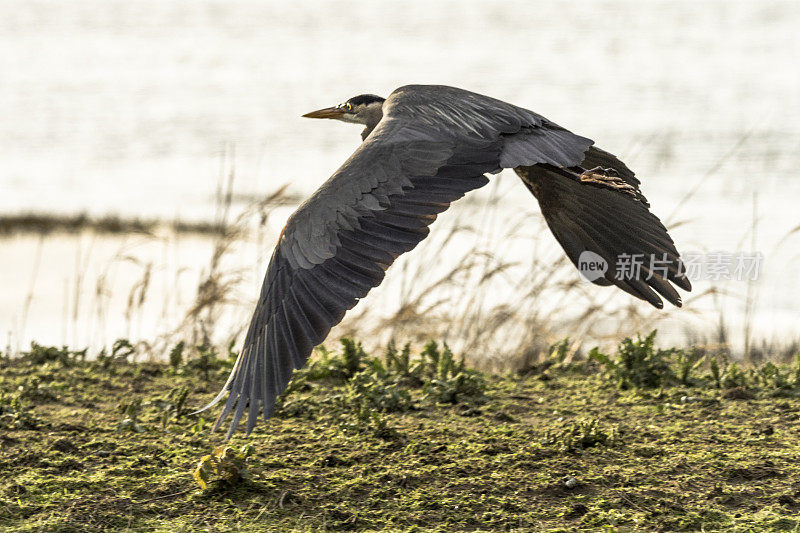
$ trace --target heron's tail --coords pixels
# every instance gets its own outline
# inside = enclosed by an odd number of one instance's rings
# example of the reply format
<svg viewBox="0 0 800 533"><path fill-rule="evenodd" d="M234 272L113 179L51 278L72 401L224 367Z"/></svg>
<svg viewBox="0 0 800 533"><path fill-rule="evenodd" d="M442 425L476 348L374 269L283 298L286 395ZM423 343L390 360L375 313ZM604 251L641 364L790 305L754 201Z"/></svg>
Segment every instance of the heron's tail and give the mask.
<svg viewBox="0 0 800 533"><path fill-rule="evenodd" d="M538 200L547 224L573 263L589 281L599 285L614 285L658 308L664 307L660 295L676 306L682 306L681 297L669 282L686 291L691 290L680 255L663 224L649 209L649 205L639 189L639 182L631 171L613 155L593 147L587 153L580 167L561 168L546 164L515 168L516 172Z"/></svg>

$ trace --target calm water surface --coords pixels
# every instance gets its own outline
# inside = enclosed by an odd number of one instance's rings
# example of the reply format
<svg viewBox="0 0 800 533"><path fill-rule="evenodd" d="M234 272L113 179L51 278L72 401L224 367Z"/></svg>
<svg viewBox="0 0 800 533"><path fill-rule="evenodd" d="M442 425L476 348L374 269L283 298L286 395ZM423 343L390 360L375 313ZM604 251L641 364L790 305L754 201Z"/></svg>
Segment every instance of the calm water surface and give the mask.
<svg viewBox="0 0 800 533"><path fill-rule="evenodd" d="M300 119L301 114L366 91L384 95L406 83L446 83L472 89L533 109L622 156L643 179L645 193L683 251L759 251L765 256L760 280L749 288L756 301L755 325L757 337L797 337L799 236L784 238L798 223L800 148L800 5L797 1L537 2L367 2L117 1L51 2L4 0L0 12L0 213L22 212L116 214L133 217L204 220L212 219L223 150L234 160L238 193L260 196L285 183L302 196L310 193L350 154L359 141L357 127ZM119 335L148 338L178 320L208 258L210 243L202 238L80 237L16 238L0 240L0 326L13 346L25 346L32 337L43 342L103 343ZM232 324L245 320L269 252L269 240L289 211L270 218L263 242L247 242L229 261L242 269L241 311L228 318ZM690 303L695 323L711 329L721 311L734 330L743 322L745 283L699 281L695 292L718 286L731 295ZM505 213L536 207L513 175L502 175L498 190ZM148 306L125 317L129 294L150 267ZM534 250L516 246L510 252L525 264ZM464 217L472 207L461 202L446 218ZM378 292L362 304L379 306L389 292ZM501 239L504 214L499 213L491 229ZM97 293L109 292L101 320ZM557 253L552 239L535 253ZM665 325L678 335L686 323ZM497 298L513 302L513 295L498 291ZM531 221L531 231L541 231L541 222Z"/></svg>

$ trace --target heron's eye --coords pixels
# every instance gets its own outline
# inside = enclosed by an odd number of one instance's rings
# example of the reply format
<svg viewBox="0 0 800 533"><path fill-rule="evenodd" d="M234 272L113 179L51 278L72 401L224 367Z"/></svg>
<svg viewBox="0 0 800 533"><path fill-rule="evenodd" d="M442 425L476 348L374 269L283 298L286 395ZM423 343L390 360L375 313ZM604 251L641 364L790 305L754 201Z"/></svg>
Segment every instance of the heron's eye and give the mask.
<svg viewBox="0 0 800 533"><path fill-rule="evenodd" d="M353 109L352 105L350 103L346 103L342 106L348 111L352 111Z"/></svg>

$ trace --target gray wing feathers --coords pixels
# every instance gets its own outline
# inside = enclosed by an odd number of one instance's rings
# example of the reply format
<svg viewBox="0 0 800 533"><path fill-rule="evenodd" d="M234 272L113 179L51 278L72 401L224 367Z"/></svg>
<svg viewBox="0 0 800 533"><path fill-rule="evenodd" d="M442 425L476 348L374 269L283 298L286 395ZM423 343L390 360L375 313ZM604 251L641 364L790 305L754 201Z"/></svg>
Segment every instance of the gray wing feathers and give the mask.
<svg viewBox="0 0 800 533"><path fill-rule="evenodd" d="M456 88L443 86L417 86L400 87L388 99L384 107L399 117L413 117L415 122L440 131L442 135L448 135L463 138L495 139L499 137L505 138L499 164L503 168L514 168L518 166L546 163L558 166L572 166L580 164L593 141L570 132L538 114L499 100Z"/></svg>
<svg viewBox="0 0 800 533"><path fill-rule="evenodd" d="M566 130L548 125L541 128L527 129L508 137L505 141L499 164L504 168L513 168L543 163L561 167L578 165L583 160L584 154L593 144L592 140L578 136Z"/></svg>
<svg viewBox="0 0 800 533"><path fill-rule="evenodd" d="M435 174L438 167L445 163L452 152L451 143L434 143L419 141L385 142L385 138L402 129L397 123L386 125L382 123L352 157L295 212L287 223L283 238L288 241L281 251L294 268L310 268L334 256L338 247L338 230L358 228L360 218L374 211L383 209L390 195L397 194L411 186L410 176L429 176Z"/></svg>

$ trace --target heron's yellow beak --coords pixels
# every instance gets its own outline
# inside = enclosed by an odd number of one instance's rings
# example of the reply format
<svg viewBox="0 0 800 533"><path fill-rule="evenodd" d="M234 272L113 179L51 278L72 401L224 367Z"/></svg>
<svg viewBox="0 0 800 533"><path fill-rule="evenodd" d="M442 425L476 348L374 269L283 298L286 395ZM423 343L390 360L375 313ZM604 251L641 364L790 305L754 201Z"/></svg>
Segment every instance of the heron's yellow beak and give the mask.
<svg viewBox="0 0 800 533"><path fill-rule="evenodd" d="M344 109L340 107L330 107L306 113L307 114L301 115L306 118L315 118L320 119L327 118L334 119L342 117L346 113Z"/></svg>

